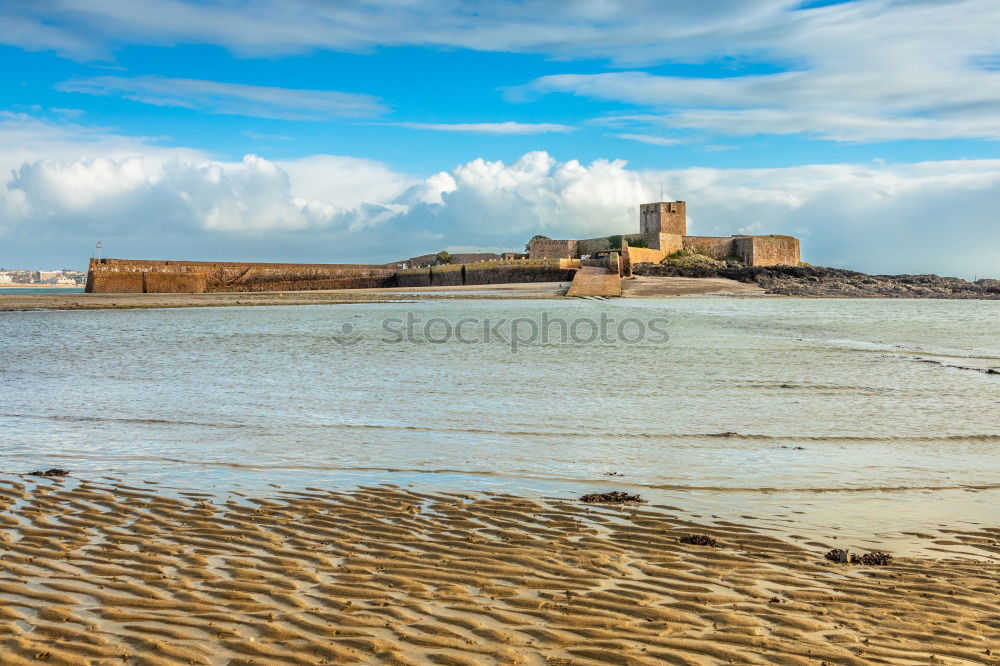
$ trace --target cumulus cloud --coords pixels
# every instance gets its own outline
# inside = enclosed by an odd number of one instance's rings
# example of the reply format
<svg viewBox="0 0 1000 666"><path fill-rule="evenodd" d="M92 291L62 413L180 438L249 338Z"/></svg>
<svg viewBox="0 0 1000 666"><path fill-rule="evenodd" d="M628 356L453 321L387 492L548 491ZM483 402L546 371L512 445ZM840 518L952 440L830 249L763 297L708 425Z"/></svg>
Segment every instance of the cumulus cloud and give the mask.
<svg viewBox="0 0 1000 666"><path fill-rule="evenodd" d="M877 272L930 272L996 276L1000 233L995 211L1000 209L1000 160L815 165L766 169L631 169L624 160L561 161L543 151L531 152L511 162L477 158L430 176L402 174L381 163L360 158L324 155L277 161L249 154L237 162L218 161L197 152L167 151L154 145L86 132L74 146L69 133L52 144L53 156L18 164L0 192L0 265L22 263L25 249L54 256L67 265L81 262L96 239L104 240L110 254L120 256L182 256L195 259L383 262L445 248L510 249L538 232L557 238L583 238L635 231L638 203L656 200L662 182L665 197L688 200L689 229L693 234L784 233L802 237L804 260ZM0 164L11 158L0 141ZM105 146L115 154L94 154Z"/></svg>
<svg viewBox="0 0 1000 666"><path fill-rule="evenodd" d="M117 96L151 105L180 107L217 113L266 118L301 120L323 120L332 117L368 117L383 113L387 109L371 95L324 90L306 90L191 79L150 76L127 77L113 76L100 76L66 81L56 85L57 90L100 96Z"/></svg>
<svg viewBox="0 0 1000 666"><path fill-rule="evenodd" d="M70 160L85 156L100 156L117 159L142 155L148 160L159 163L169 159L196 160L207 160L207 153L195 148L163 146L156 137L126 136L112 132L107 128L88 126L19 113L0 111L0 173L5 177L23 164L40 159L55 160Z"/></svg>
<svg viewBox="0 0 1000 666"><path fill-rule="evenodd" d="M357 230L380 222L388 211L394 214L404 209L390 200L402 191L406 178L366 160L328 156L315 156L281 164L250 154L237 163L171 160L158 162L138 157L119 159L99 157L62 161L42 160L20 166L7 182L6 214L0 228L29 225L34 232L65 233L117 233L126 234L187 233L194 239L213 237L213 232L257 234L332 230Z"/></svg>

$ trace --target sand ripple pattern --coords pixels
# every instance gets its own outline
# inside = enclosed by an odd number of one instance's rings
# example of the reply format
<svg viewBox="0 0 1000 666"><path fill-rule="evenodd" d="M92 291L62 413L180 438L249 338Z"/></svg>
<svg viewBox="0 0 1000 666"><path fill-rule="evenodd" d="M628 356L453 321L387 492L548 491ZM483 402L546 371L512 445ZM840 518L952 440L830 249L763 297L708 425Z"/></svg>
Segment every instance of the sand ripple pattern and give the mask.
<svg viewBox="0 0 1000 666"><path fill-rule="evenodd" d="M501 494L458 495L381 486L339 493L316 489L226 500L193 493L172 494L118 484L27 478L0 484L0 663L7 664L488 664L1000 664L1000 573L996 564L966 560L901 560L886 568L858 568L824 562L821 543L807 549L734 524L695 525L667 507L595 507L562 500L535 501ZM997 554L1000 529L954 534L955 539ZM678 536L694 531L710 534L721 542L716 549L679 544Z"/></svg>

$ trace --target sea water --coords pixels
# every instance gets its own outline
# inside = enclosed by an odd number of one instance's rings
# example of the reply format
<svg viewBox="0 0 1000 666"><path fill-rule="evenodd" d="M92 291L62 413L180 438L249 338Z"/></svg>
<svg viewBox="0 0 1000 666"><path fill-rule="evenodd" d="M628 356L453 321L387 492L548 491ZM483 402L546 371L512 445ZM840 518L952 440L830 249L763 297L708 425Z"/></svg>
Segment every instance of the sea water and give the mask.
<svg viewBox="0 0 1000 666"><path fill-rule="evenodd" d="M265 492L272 486L342 489L384 483L445 489L570 497L591 490L627 489L705 518L753 520L768 528L851 542L912 548L913 533L940 535L941 530L978 528L1000 524L1000 376L988 370L1000 367L1000 301L964 301L689 297L645 300L452 300L324 306L0 312L0 471L11 474L62 466L81 479L109 477L170 487Z"/></svg>

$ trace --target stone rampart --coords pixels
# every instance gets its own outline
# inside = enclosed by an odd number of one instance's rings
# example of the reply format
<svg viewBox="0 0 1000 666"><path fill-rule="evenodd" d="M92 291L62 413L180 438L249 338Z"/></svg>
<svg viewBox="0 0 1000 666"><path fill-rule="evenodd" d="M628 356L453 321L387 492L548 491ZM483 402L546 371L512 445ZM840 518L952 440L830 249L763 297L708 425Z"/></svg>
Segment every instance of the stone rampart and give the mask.
<svg viewBox="0 0 1000 666"><path fill-rule="evenodd" d="M800 262L800 241L792 236L774 235L768 236L747 236L735 238L735 255L746 264L753 266L770 266L779 265L798 266Z"/></svg>
<svg viewBox="0 0 1000 666"><path fill-rule="evenodd" d="M704 255L719 260L729 257L736 256L735 237L715 237L685 236L683 239L683 249L689 252Z"/></svg>
<svg viewBox="0 0 1000 666"><path fill-rule="evenodd" d="M399 287L427 287L431 286L431 270L429 266L422 268L413 268L398 271L396 275L396 285Z"/></svg>
<svg viewBox="0 0 1000 666"><path fill-rule="evenodd" d="M533 259L509 261L483 262L465 265L465 284L472 285L481 285L528 282L562 282L571 281L577 269L568 267L568 263L557 259Z"/></svg>
<svg viewBox="0 0 1000 666"><path fill-rule="evenodd" d="M465 284L465 264L444 264L430 267L430 282L431 286L459 286Z"/></svg>
<svg viewBox="0 0 1000 666"><path fill-rule="evenodd" d="M556 258L579 258L578 241L571 240L534 239L529 242L529 258L533 260L535 259Z"/></svg>
<svg viewBox="0 0 1000 666"><path fill-rule="evenodd" d="M448 264L422 268L399 270L381 266L334 264L280 264L103 259L91 261L86 291L92 293L183 293L281 291L369 288L450 286L468 284L495 284L517 282L569 281L580 264L568 259L526 259L483 261L467 264Z"/></svg>
<svg viewBox="0 0 1000 666"><path fill-rule="evenodd" d="M86 291L93 293L185 293L278 291L380 287L395 286L395 271L379 266L340 264L286 264L152 260L91 259Z"/></svg>

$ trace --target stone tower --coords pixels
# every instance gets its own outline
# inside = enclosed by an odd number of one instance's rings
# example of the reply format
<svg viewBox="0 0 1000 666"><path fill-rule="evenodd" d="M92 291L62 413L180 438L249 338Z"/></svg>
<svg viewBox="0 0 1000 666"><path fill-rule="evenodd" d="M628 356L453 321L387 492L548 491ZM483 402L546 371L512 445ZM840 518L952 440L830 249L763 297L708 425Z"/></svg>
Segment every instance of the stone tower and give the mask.
<svg viewBox="0 0 1000 666"><path fill-rule="evenodd" d="M642 204L640 206L640 233L661 233L676 234L682 236L686 235L686 207L684 201L673 201Z"/></svg>

